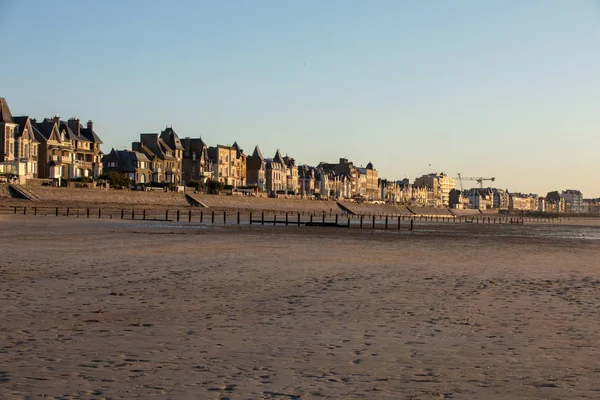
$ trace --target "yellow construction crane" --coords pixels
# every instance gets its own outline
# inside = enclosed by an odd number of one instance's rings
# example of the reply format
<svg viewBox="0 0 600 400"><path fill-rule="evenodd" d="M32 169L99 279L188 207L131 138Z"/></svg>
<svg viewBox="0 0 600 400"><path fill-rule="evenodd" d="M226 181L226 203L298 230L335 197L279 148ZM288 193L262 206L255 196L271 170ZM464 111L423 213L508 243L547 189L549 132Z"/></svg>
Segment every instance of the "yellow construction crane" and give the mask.
<svg viewBox="0 0 600 400"><path fill-rule="evenodd" d="M463 180L470 181L475 181L480 184L480 188L483 188L483 182L485 181L489 181L493 182L495 181L495 177L488 178L480 177L462 177L460 173L457 173L458 177L453 179L460 181L459 182L460 186L462 192L464 190L463 185Z"/></svg>

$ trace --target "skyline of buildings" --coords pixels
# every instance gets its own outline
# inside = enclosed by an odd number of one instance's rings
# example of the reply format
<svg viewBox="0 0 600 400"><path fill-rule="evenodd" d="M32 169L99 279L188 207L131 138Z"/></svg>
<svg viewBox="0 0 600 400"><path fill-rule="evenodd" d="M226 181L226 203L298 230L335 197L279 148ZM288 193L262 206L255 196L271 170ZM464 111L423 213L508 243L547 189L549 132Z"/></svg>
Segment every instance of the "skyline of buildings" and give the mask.
<svg viewBox="0 0 600 400"><path fill-rule="evenodd" d="M228 188L252 190L274 196L280 195L393 202L437 207L583 212L590 209L590 201L584 201L582 193L574 189L563 190L553 197L550 191L546 197L535 194L511 193L507 190L496 188L473 188L459 191L454 177L443 173L431 173L416 177L412 183L407 179L390 180L379 175L372 162L360 168L346 158L340 158L338 163L322 162L314 166L297 163L295 159L277 149L273 157L264 157L259 145L255 145L252 154L248 156L236 141L230 146L219 144L208 146L201 137L181 139L171 126L158 133L141 133L138 140L132 142L131 149L112 149L106 154L100 151L102 141L94 131L94 123L90 120L84 126L77 117L64 121L57 116L39 121L28 116L13 116L6 100L0 97L0 130L2 137L0 148L0 173L12 173L23 179L51 179L61 181L83 178L96 178L104 172L120 172L136 186L145 186L165 183L175 186L197 182L203 186L213 179Z"/></svg>

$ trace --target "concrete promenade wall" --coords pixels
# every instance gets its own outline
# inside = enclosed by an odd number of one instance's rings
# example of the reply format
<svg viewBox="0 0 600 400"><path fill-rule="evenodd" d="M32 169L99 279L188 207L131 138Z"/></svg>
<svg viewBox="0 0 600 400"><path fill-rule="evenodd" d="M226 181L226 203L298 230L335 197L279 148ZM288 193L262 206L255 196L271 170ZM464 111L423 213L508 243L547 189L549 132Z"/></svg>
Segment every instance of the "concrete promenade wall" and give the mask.
<svg viewBox="0 0 600 400"><path fill-rule="evenodd" d="M408 208L417 216L434 216L447 217L451 217L454 215L446 208L424 207L417 207L409 206Z"/></svg>
<svg viewBox="0 0 600 400"><path fill-rule="evenodd" d="M39 195L42 201L57 203L75 203L98 204L116 204L139 205L179 207L184 207L188 205L183 193L130 191L124 190L96 190L82 189L60 188L45 186L38 186L32 187L28 186L28 189Z"/></svg>
<svg viewBox="0 0 600 400"><path fill-rule="evenodd" d="M157 191L142 191L60 188L36 185L27 185L27 189L39 196L41 201L58 206L99 206L140 207L145 206L149 208L185 208L189 206L184 194L180 193ZM212 210L222 210L294 212L299 212L319 214L325 213L342 214L343 210L333 201L290 199L242 196L210 195L187 193ZM362 214L400 216L440 216L449 217L454 215L447 209L441 208L404 206L400 205L342 202L343 205L356 214ZM10 201L6 184L0 184L0 197ZM457 211L456 216L479 214L479 210L451 210Z"/></svg>
<svg viewBox="0 0 600 400"><path fill-rule="evenodd" d="M8 190L8 184L4 183L0 183L0 198L9 198L10 196Z"/></svg>
<svg viewBox="0 0 600 400"><path fill-rule="evenodd" d="M458 217L465 216L477 216L482 215L480 211L476 209L451 209L450 212L454 215Z"/></svg>
<svg viewBox="0 0 600 400"><path fill-rule="evenodd" d="M220 210L224 209L239 210L253 210L258 211L262 210L269 211L294 212L331 213L341 213L342 211L334 201L304 200L292 199L259 198L251 196L221 196L192 194L190 196L204 204L211 209L216 209Z"/></svg>
<svg viewBox="0 0 600 400"><path fill-rule="evenodd" d="M406 216L413 215L407 208L406 206L385 204L375 204L363 203L359 204L355 203L345 202L344 205L345 206L356 214L389 215L399 216L406 215Z"/></svg>

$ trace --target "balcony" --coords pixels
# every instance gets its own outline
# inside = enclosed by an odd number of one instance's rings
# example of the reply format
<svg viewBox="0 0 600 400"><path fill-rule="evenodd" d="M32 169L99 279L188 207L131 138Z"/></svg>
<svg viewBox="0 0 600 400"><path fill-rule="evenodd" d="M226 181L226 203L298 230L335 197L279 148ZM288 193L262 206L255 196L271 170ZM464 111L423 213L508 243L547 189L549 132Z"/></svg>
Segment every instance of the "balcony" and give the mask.
<svg viewBox="0 0 600 400"><path fill-rule="evenodd" d="M93 165L93 163L88 161L82 160L75 160L74 159L73 164L78 166L87 167L91 168Z"/></svg>
<svg viewBox="0 0 600 400"><path fill-rule="evenodd" d="M68 156L61 156L53 155L52 157L52 161L59 163L71 164L73 160Z"/></svg>

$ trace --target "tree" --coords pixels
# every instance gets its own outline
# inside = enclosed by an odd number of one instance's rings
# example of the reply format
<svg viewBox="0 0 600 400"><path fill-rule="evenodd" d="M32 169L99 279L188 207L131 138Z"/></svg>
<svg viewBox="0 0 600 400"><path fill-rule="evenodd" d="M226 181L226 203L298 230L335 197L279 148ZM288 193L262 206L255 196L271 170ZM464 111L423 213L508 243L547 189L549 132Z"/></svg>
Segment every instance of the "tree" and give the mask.
<svg viewBox="0 0 600 400"><path fill-rule="evenodd" d="M193 187L197 192L204 191L206 188L206 184L203 182L196 180L194 180L187 183L188 188L189 187Z"/></svg>
<svg viewBox="0 0 600 400"><path fill-rule="evenodd" d="M109 182L111 187L116 189L120 189L127 188L131 185L131 180L127 177L117 172L108 172L110 173L105 173L99 176L98 179L105 180Z"/></svg>
<svg viewBox="0 0 600 400"><path fill-rule="evenodd" d="M220 182L213 180L209 180L207 184L208 193L213 194L218 194L222 189L223 191L224 184Z"/></svg>

